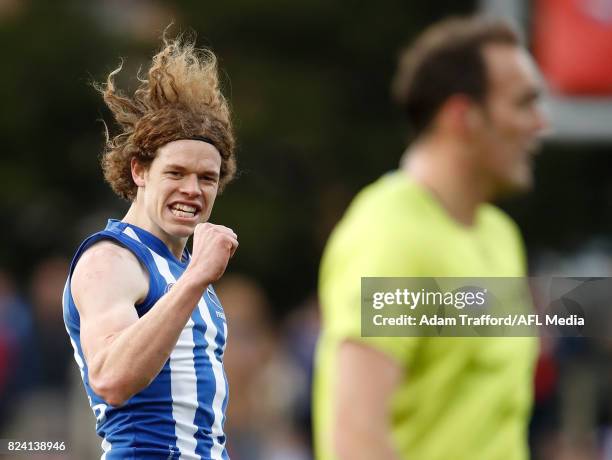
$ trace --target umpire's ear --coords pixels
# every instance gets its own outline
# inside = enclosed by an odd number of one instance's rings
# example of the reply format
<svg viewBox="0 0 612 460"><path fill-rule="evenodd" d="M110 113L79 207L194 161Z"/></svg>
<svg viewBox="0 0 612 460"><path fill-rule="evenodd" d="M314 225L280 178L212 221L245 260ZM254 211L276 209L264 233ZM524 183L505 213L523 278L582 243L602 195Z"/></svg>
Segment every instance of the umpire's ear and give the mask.
<svg viewBox="0 0 612 460"><path fill-rule="evenodd" d="M132 157L131 162L131 170L132 178L137 187L143 187L145 184L145 175L147 168L143 165L134 157Z"/></svg>

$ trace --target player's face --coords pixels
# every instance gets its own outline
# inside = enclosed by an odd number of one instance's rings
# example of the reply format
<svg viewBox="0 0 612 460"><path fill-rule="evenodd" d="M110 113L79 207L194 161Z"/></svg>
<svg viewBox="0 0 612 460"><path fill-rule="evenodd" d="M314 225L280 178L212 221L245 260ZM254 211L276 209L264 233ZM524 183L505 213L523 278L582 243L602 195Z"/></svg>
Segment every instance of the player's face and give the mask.
<svg viewBox="0 0 612 460"><path fill-rule="evenodd" d="M213 146L205 142L194 140L179 140L168 143L159 149L156 157L144 174L145 185L143 194L145 211L152 227L164 236L179 238L186 238L193 234L197 224L208 220L218 191L221 162L220 152Z"/></svg>
<svg viewBox="0 0 612 460"><path fill-rule="evenodd" d="M479 158L482 173L487 176L496 194L501 194L512 191L529 189L533 183L532 158L539 145L539 137L546 124L538 104L540 89L537 71L529 55L521 47L506 45L490 45L483 50L488 72L488 92L485 104L481 111L483 121L475 138L475 142L480 153Z"/></svg>

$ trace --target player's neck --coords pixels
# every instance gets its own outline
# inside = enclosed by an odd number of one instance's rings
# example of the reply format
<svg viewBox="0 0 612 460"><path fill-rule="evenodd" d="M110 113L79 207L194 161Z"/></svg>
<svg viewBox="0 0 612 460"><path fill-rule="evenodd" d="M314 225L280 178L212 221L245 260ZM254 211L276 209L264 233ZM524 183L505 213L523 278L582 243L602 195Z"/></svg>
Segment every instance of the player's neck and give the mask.
<svg viewBox="0 0 612 460"><path fill-rule="evenodd" d="M402 169L408 173L415 181L431 192L451 217L463 226L470 226L474 225L478 207L490 198L487 184L479 178L472 167L468 164L469 160L467 156L458 151L451 150L461 148L454 144L434 139L428 139L411 145L402 164Z"/></svg>
<svg viewBox="0 0 612 460"><path fill-rule="evenodd" d="M145 230L155 236L163 242L174 256L179 260L181 260L187 241L187 238L181 238L172 236L167 233L147 216L147 214L143 208L135 201L131 205L128 211L122 220L122 221Z"/></svg>

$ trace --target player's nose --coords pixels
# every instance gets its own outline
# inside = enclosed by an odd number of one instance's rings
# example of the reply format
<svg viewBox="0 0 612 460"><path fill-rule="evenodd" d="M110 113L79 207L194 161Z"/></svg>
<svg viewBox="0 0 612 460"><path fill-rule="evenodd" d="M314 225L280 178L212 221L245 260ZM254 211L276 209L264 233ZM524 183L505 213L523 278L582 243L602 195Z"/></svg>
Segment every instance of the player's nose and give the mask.
<svg viewBox="0 0 612 460"><path fill-rule="evenodd" d="M548 117L541 107L536 107L534 114L534 131L538 134L543 134L550 129L550 123Z"/></svg>
<svg viewBox="0 0 612 460"><path fill-rule="evenodd" d="M201 195L201 190L200 186L199 179L196 174L186 174L181 182L180 191L185 194L191 196L197 196Z"/></svg>

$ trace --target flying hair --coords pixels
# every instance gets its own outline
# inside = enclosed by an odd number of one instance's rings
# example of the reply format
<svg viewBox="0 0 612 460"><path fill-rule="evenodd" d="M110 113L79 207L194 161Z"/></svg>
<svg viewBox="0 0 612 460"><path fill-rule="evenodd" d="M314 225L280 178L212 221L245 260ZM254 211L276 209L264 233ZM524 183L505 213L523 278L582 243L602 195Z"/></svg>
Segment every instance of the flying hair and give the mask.
<svg viewBox="0 0 612 460"><path fill-rule="evenodd" d="M132 95L126 95L115 85L115 77L123 69L123 62L108 75L105 83L94 86L101 93L119 128L119 133L111 137L107 127L105 148L101 161L105 179L119 196L130 201L135 199L137 188L131 176L131 158L148 167L154 159L159 148L168 143L179 139L206 138L221 154L221 164L219 185L220 191L233 178L236 168L234 152L235 144L229 105L220 88L217 60L213 52L207 49L196 49L193 39L182 36L169 40L164 33L162 49L152 59L146 78L138 77L139 85Z"/></svg>

